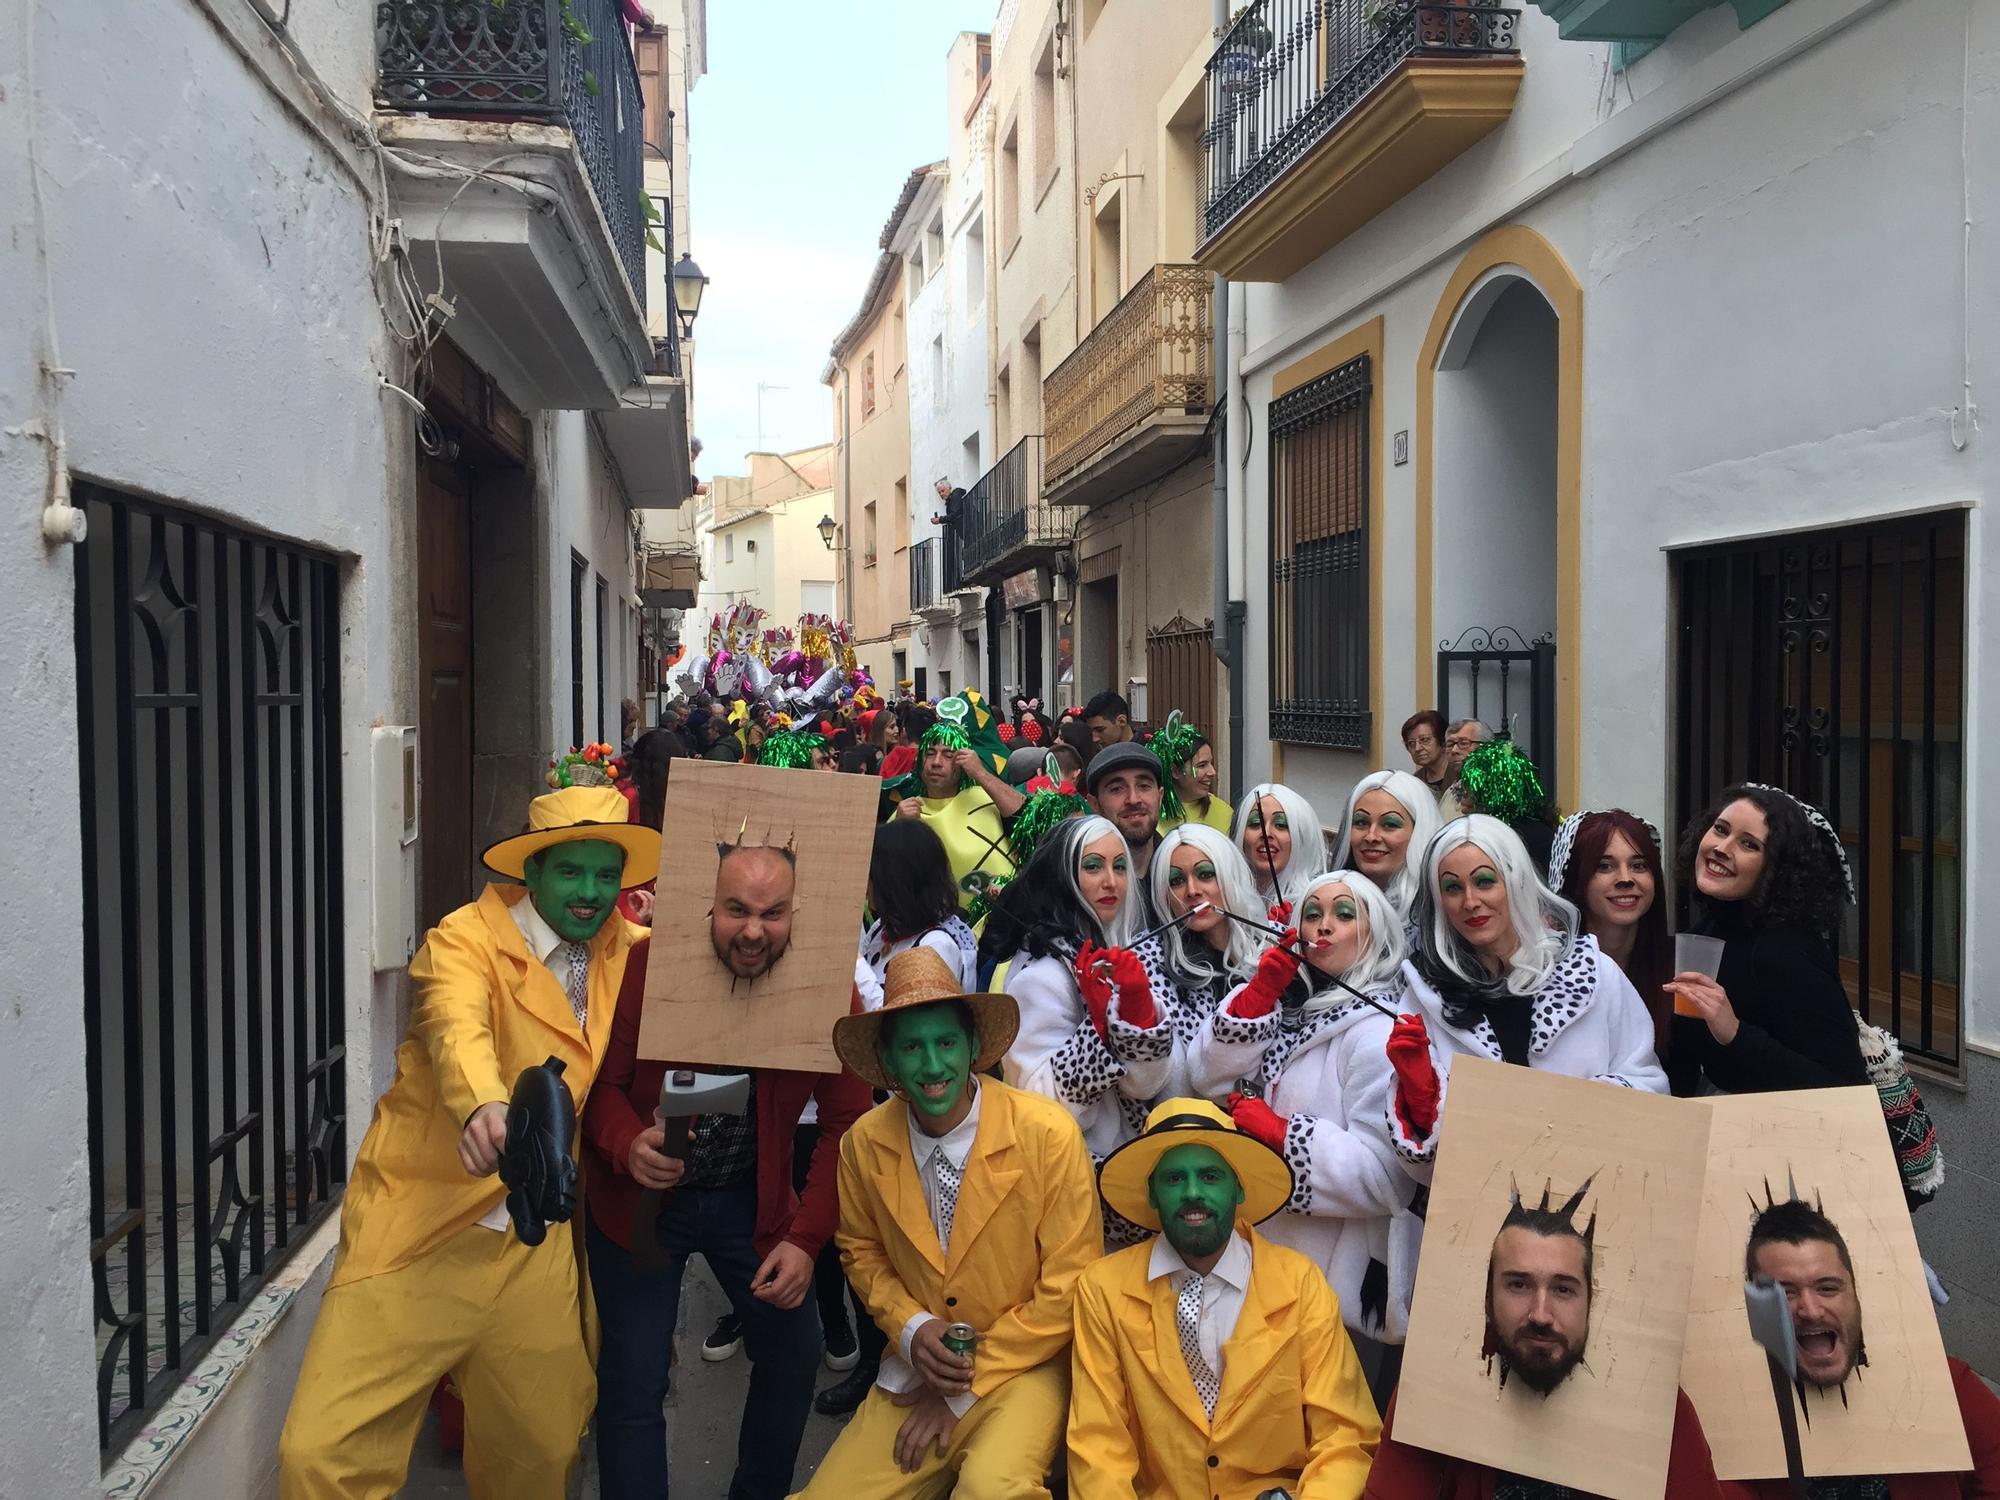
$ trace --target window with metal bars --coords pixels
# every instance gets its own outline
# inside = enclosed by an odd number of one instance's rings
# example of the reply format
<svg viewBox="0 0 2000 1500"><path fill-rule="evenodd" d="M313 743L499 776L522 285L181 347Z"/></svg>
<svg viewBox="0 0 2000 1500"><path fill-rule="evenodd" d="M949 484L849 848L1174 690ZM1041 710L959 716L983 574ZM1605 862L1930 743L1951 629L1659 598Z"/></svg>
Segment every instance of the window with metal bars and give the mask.
<svg viewBox="0 0 2000 1500"><path fill-rule="evenodd" d="M1269 405L1271 525L1270 668L1271 698L1269 734L1273 740L1341 750L1366 750L1370 743L1369 487L1372 457L1368 450L1372 374L1370 357L1363 354L1273 402Z"/></svg>

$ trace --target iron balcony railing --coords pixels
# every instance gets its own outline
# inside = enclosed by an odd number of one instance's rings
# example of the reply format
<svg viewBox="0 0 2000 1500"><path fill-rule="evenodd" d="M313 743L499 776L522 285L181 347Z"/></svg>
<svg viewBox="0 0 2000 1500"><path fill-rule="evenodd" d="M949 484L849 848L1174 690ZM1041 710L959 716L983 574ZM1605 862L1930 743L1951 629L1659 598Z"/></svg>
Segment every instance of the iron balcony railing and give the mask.
<svg viewBox="0 0 2000 1500"><path fill-rule="evenodd" d="M645 303L646 220L644 207L642 101L639 78L617 0L377 0L378 104L387 109L445 117L497 118L555 123L569 128L635 296Z"/></svg>
<svg viewBox="0 0 2000 1500"><path fill-rule="evenodd" d="M939 543L937 538L927 538L913 544L909 550L910 582L910 601L912 610L919 611L938 607L941 596L939 585L938 557Z"/></svg>
<svg viewBox="0 0 2000 1500"><path fill-rule="evenodd" d="M1078 507L1044 505L1040 499L1043 437L1038 434L1024 437L975 483L963 502L964 523L960 540L962 577L965 583L997 584L1002 577L1069 545L1082 510Z"/></svg>
<svg viewBox="0 0 2000 1500"><path fill-rule="evenodd" d="M1203 136L1206 170L1202 239L1211 239L1325 137L1385 79L1413 58L1459 58L1516 54L1519 10L1486 3L1412 3L1408 0L1256 0L1236 17L1206 66L1208 124Z"/></svg>
<svg viewBox="0 0 2000 1500"><path fill-rule="evenodd" d="M1149 269L1101 323L1045 378L1044 393L1048 449L1047 470L1052 484L1155 412L1200 413L1209 402L1211 336L1210 303L1212 275L1194 264L1161 264Z"/></svg>

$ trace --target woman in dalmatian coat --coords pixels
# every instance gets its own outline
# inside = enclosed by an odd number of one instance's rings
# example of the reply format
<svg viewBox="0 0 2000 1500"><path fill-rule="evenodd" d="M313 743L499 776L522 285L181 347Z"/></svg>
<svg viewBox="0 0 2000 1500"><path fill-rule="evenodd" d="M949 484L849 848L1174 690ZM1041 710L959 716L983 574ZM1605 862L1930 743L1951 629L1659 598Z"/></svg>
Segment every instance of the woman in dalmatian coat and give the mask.
<svg viewBox="0 0 2000 1500"><path fill-rule="evenodd" d="M1631 983L1591 936L1579 932L1576 909L1543 885L1521 840L1499 820L1475 813L1445 824L1424 851L1414 917L1415 948L1403 969L1407 1014L1392 1030L1387 1047L1397 1078L1386 1117L1391 1140L1411 1175L1427 1183L1438 1145L1437 1123L1454 1057L1471 1055L1664 1094L1668 1081L1655 1052L1652 1017Z"/></svg>
<svg viewBox="0 0 2000 1500"><path fill-rule="evenodd" d="M1169 1002L1168 1025L1173 1034L1172 1061L1163 1097L1204 1097L1220 1104L1231 1085L1228 1079L1213 1091L1197 1085L1198 1049L1208 1023L1227 996L1250 980L1273 935L1264 928L1233 920L1225 913L1261 917L1264 909L1251 869L1227 833L1193 822L1182 824L1161 840L1153 859L1150 887L1165 919L1188 918L1156 939ZM1140 944L1144 959L1155 942Z"/></svg>
<svg viewBox="0 0 2000 1500"><path fill-rule="evenodd" d="M1405 952L1404 925L1385 893L1360 874L1339 869L1316 878L1301 895L1297 921L1305 965L1283 946L1266 950L1251 981L1235 989L1203 1029L1195 1083L1203 1091L1227 1098L1236 1125L1283 1155L1295 1174L1295 1189L1283 1212L1259 1226L1259 1233L1301 1252L1323 1269L1370 1369L1380 1368L1382 1356L1372 1345L1400 1346L1407 1326L1422 1224L1411 1208L1420 1191L1402 1169L1385 1126L1394 1078L1385 1050L1399 1003L1399 971Z"/></svg>
<svg viewBox="0 0 2000 1500"><path fill-rule="evenodd" d="M1150 1106L1164 1091L1173 1062L1173 1033L1167 1022L1171 1007L1155 946L1151 966L1131 946L1139 925L1142 901L1123 836L1109 820L1096 815L1069 819L1042 837L1028 863L1006 889L989 917L981 955L1011 958L990 986L1014 996L1020 1015L1020 1032L1001 1064L1006 1083L1058 1100L1076 1117L1095 1163L1141 1132ZM1107 1237L1121 1243L1144 1238L1146 1233L1107 1214Z"/></svg>

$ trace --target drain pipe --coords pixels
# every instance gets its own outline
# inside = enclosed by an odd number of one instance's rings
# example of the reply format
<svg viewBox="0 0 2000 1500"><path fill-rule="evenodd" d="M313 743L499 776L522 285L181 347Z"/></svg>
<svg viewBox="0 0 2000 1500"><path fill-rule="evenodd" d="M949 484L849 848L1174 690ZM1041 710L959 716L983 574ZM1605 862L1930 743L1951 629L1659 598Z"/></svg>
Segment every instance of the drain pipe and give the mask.
<svg viewBox="0 0 2000 1500"><path fill-rule="evenodd" d="M1227 750L1229 800L1233 807L1242 793L1243 714L1241 702L1241 656L1231 626L1228 472L1226 439L1228 402L1227 331L1230 284L1219 274L1214 275L1211 305L1212 337L1211 362L1212 460L1212 544L1213 564L1211 622L1213 655L1227 668L1228 725ZM1218 45L1229 24L1228 0L1212 0L1212 41Z"/></svg>

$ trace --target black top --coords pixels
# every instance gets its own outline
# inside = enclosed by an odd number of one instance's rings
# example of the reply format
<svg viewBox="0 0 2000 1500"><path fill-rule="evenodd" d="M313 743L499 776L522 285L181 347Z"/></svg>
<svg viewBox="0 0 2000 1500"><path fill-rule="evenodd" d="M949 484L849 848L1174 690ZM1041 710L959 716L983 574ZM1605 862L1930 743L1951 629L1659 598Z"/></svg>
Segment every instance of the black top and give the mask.
<svg viewBox="0 0 2000 1500"><path fill-rule="evenodd" d="M1546 821L1536 818L1523 818L1511 824L1511 829L1521 840L1531 858L1538 873L1544 881L1548 880L1555 831Z"/></svg>
<svg viewBox="0 0 2000 1500"><path fill-rule="evenodd" d="M1674 1016L1668 1072L1673 1093L1684 1097L1699 1094L1703 1077L1725 1093L1754 1093L1869 1083L1852 1009L1840 979L1836 959L1824 940L1801 929L1784 927L1754 930L1741 903L1710 902L1695 931L1725 940L1717 978L1740 1022L1738 1034L1727 1047L1716 1041L1702 1018Z"/></svg>

